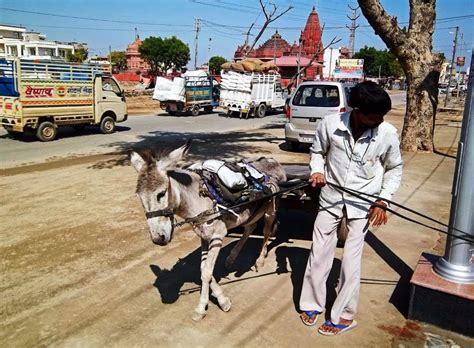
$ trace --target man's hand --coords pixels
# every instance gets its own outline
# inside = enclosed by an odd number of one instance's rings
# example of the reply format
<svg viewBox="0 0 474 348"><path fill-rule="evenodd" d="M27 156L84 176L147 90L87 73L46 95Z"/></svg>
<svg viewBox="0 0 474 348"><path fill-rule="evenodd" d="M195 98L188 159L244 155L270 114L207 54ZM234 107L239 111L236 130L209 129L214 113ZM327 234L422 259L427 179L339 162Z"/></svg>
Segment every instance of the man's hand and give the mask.
<svg viewBox="0 0 474 348"><path fill-rule="evenodd" d="M326 185L326 180L324 174L320 173L315 173L310 176L309 180L308 180L312 187L320 188Z"/></svg>
<svg viewBox="0 0 474 348"><path fill-rule="evenodd" d="M368 215L369 223L374 227L376 227L387 223L388 218L386 213L386 209L387 205L386 203L380 200L379 200L375 202L375 203L369 210Z"/></svg>

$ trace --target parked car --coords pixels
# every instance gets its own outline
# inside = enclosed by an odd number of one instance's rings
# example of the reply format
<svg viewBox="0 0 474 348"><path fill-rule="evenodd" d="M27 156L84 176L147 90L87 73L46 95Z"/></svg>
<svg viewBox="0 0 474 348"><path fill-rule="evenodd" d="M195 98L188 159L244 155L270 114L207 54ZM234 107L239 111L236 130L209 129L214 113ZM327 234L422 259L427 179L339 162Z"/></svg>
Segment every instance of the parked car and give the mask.
<svg viewBox="0 0 474 348"><path fill-rule="evenodd" d="M313 143L315 132L317 125L322 118L332 114L345 112L351 110L348 104L350 91L354 84L337 82L323 81L308 81L301 84L290 99L286 114L287 122L285 126L285 139L294 151L298 148L300 143Z"/></svg>

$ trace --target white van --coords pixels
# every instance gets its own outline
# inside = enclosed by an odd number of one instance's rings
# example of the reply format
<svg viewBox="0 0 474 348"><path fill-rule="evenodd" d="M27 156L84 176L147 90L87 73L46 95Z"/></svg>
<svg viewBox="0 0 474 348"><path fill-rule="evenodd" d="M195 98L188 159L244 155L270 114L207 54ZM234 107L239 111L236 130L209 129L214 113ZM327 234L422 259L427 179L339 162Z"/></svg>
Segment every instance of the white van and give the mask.
<svg viewBox="0 0 474 348"><path fill-rule="evenodd" d="M285 139L294 151L298 148L300 143L313 143L316 127L319 121L326 116L336 113L346 112L351 110L348 104L349 96L350 91L354 84L326 81L308 81L301 84L291 98L286 111L287 122L285 126Z"/></svg>

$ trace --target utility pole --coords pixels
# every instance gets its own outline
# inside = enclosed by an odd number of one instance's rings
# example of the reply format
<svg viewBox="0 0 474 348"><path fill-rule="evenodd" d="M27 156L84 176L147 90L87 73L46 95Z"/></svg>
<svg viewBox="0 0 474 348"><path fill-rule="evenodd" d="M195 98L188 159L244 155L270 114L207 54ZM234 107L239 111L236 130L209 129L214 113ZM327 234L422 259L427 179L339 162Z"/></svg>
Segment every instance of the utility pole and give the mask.
<svg viewBox="0 0 474 348"><path fill-rule="evenodd" d="M438 260L434 267L434 271L441 276L457 283L468 284L474 284L474 243L457 238L457 236L474 239L474 183L472 179L472 175L474 169L474 77L471 73L469 79L469 88L465 103L464 113L458 149L452 192L452 199L448 232L451 234L447 237L445 252L444 256ZM474 49L471 58L471 72L474 68Z"/></svg>
<svg viewBox="0 0 474 348"><path fill-rule="evenodd" d="M455 33L455 37L453 43L453 48L451 64L449 72L448 84L446 88L446 94L444 103L444 107L447 107L448 99L449 95L450 83L451 85L452 72L454 64L455 57L457 45L457 40L459 28L457 25L455 28L456 29Z"/></svg>
<svg viewBox="0 0 474 348"><path fill-rule="evenodd" d="M211 43L212 39L213 38L209 37L208 44L208 73L211 74L210 68L210 64L211 54L210 55L211 49Z"/></svg>
<svg viewBox="0 0 474 348"><path fill-rule="evenodd" d="M347 28L351 31L349 43L350 55L351 59L354 53L355 41L355 34L356 30L359 26L360 25L356 25L356 21L360 16L361 15L356 15L356 11L360 8L359 7L353 8L349 5L348 6L352 11L352 15L351 17L347 16L351 21L351 25L350 27L346 25Z"/></svg>
<svg viewBox="0 0 474 348"><path fill-rule="evenodd" d="M300 71L300 66L301 52L304 40L302 34L303 36L303 32L301 32L299 42L299 47L297 65L297 72L296 83L296 87L300 86L299 85Z"/></svg>
<svg viewBox="0 0 474 348"><path fill-rule="evenodd" d="M201 19L199 18L195 18L195 29L196 33L195 40L195 50L194 63L194 67L196 71L197 69L197 65L198 47L199 34L201 27Z"/></svg>
<svg viewBox="0 0 474 348"><path fill-rule="evenodd" d="M332 53L333 49L331 46L330 51L330 55L329 66L328 79L331 80L331 76L332 62Z"/></svg>

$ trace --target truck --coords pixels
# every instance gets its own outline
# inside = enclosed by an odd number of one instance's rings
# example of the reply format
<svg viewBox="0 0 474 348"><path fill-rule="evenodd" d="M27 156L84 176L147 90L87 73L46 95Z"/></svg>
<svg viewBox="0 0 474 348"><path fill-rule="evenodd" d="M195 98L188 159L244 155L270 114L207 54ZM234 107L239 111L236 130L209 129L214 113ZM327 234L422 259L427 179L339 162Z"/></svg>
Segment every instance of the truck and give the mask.
<svg viewBox="0 0 474 348"><path fill-rule="evenodd" d="M103 134L114 133L117 122L127 121L127 108L124 92L119 84L105 67L99 65L76 63L56 62L44 60L28 60L18 59L0 59L0 123L12 137L16 138L26 131L33 131L38 139L43 142L55 140L57 133L58 127L71 126L80 131L86 126L91 125L98 126Z"/></svg>
<svg viewBox="0 0 474 348"><path fill-rule="evenodd" d="M269 109L274 109L283 108L285 104L285 93L281 86L281 76L277 73L242 72L222 70L221 75L220 106L226 110L229 116L234 112L239 113L239 118L244 116L247 118L251 115L258 117L264 117Z"/></svg>
<svg viewBox="0 0 474 348"><path fill-rule="evenodd" d="M170 115L189 112L194 116L198 116L201 108L207 113L211 113L214 107L219 106L219 94L218 87L213 77L202 71L188 71L181 77L175 77L172 81L159 77L156 79L153 99L160 100L160 107Z"/></svg>

